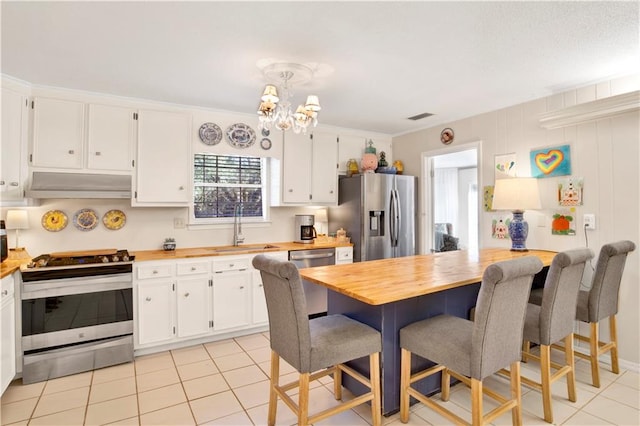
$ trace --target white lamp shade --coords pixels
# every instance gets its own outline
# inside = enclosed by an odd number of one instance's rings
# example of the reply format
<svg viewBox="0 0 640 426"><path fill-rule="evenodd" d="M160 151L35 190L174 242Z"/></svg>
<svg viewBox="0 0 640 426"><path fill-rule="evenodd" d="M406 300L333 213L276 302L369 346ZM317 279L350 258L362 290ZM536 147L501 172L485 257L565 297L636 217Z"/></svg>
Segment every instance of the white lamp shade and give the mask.
<svg viewBox="0 0 640 426"><path fill-rule="evenodd" d="M314 220L317 222L328 222L328 218L327 209L319 209L315 211Z"/></svg>
<svg viewBox="0 0 640 426"><path fill-rule="evenodd" d="M507 178L496 180L494 190L492 206L493 210L520 210L522 211L536 209L540 209L541 207L538 183L538 179L534 178Z"/></svg>
<svg viewBox="0 0 640 426"><path fill-rule="evenodd" d="M6 220L6 229L29 229L29 223L28 212L25 210L8 210Z"/></svg>
<svg viewBox="0 0 640 426"><path fill-rule="evenodd" d="M276 86L272 85L266 85L263 94L261 98L261 100L265 102L276 103L280 100L279 99Z"/></svg>
<svg viewBox="0 0 640 426"><path fill-rule="evenodd" d="M319 100L318 96L314 95L309 95L306 101L305 108L311 111L317 111L321 110L321 108L319 104Z"/></svg>

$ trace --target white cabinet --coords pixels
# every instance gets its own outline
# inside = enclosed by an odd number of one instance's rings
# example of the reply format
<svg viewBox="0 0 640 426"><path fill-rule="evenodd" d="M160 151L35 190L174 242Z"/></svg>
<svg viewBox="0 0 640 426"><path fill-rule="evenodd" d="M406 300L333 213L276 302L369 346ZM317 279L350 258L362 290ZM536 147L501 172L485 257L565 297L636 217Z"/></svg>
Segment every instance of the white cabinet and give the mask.
<svg viewBox="0 0 640 426"><path fill-rule="evenodd" d="M268 311L264 292L262 278L259 270L253 269L252 274L252 320L253 324L268 324ZM283 261L288 261L288 251L284 251L282 252L273 252L263 253L268 257Z"/></svg>
<svg viewBox="0 0 640 426"><path fill-rule="evenodd" d="M336 247L335 252L336 255L335 260L335 264L346 264L353 263L353 246L345 246L343 247Z"/></svg>
<svg viewBox="0 0 640 426"><path fill-rule="evenodd" d="M1 126L1 137L0 192L0 198L1 202L12 201L18 201L24 199L24 186L26 161L25 152L25 145L27 133L28 115L28 102L27 97L2 87Z"/></svg>
<svg viewBox="0 0 640 426"><path fill-rule="evenodd" d="M177 274L176 301L177 329L177 338L193 337L210 333L211 319L211 298L210 291L211 285L210 270L210 262L204 260L190 261L178 261L176 270Z"/></svg>
<svg viewBox="0 0 640 426"><path fill-rule="evenodd" d="M335 134L315 132L311 135L297 135L293 133L285 133L282 166L282 174L281 197L282 203L291 205L312 204L330 205L336 204L338 199L337 185L338 138Z"/></svg>
<svg viewBox="0 0 640 426"><path fill-rule="evenodd" d="M81 169L83 164L84 123L85 117L85 103L67 100L44 98L35 98L34 103L34 118L33 149L31 163L33 167L50 167L72 169Z"/></svg>
<svg viewBox="0 0 640 426"><path fill-rule="evenodd" d="M0 395L4 392L15 376L16 372L16 329L15 306L15 282L13 274L2 278L0 285Z"/></svg>
<svg viewBox="0 0 640 426"><path fill-rule="evenodd" d="M245 327L251 324L251 288L252 274L250 267L251 256L227 256L213 261L213 326L215 331L236 328Z"/></svg>
<svg viewBox="0 0 640 426"><path fill-rule="evenodd" d="M68 100L45 98L40 97L34 100L34 119L33 150L30 164L34 167L112 172L130 172L132 167L132 154L135 138L135 110L125 107L91 104Z"/></svg>
<svg viewBox="0 0 640 426"><path fill-rule="evenodd" d="M137 330L137 342L141 345L163 342L171 340L174 335L174 320L173 316L174 306L174 284L171 279L166 278L137 283L137 313L133 316L136 318Z"/></svg>
<svg viewBox="0 0 640 426"><path fill-rule="evenodd" d="M138 147L136 165L136 183L134 205L141 206L157 206L186 205L190 202L191 172L191 145L190 141L191 129L191 116L185 113L161 111L141 110L138 117Z"/></svg>

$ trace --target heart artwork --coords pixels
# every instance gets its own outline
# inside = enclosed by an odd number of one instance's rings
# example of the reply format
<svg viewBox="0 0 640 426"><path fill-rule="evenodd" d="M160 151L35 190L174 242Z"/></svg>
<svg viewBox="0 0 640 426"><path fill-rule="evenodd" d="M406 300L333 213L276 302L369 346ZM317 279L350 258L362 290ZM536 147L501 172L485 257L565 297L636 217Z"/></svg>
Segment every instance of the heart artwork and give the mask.
<svg viewBox="0 0 640 426"><path fill-rule="evenodd" d="M546 153L539 153L535 155L535 164L545 175L549 174L553 171L560 166L564 159L564 155L562 151L554 149Z"/></svg>

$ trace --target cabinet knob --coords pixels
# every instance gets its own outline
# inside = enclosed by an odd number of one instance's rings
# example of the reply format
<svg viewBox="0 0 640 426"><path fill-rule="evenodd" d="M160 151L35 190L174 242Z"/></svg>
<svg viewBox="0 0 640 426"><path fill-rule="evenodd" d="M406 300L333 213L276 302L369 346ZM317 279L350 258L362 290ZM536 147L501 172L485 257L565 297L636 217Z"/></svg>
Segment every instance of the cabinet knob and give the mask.
<svg viewBox="0 0 640 426"><path fill-rule="evenodd" d="M101 154L101 152L95 152L96 157L97 156L100 156Z"/></svg>
<svg viewBox="0 0 640 426"><path fill-rule="evenodd" d="M0 183L0 185L5 185L5 181L3 180L1 180Z"/></svg>
<svg viewBox="0 0 640 426"><path fill-rule="evenodd" d="M259 284L259 287L263 287L263 284Z"/></svg>
<svg viewBox="0 0 640 426"><path fill-rule="evenodd" d="M184 190L184 186L180 186L179 189L180 190L182 190L180 191Z"/></svg>
<svg viewBox="0 0 640 426"><path fill-rule="evenodd" d="M184 297L187 297L191 294L188 292L184 294Z"/></svg>
<svg viewBox="0 0 640 426"><path fill-rule="evenodd" d="M73 150L69 150L68 152L69 154L73 154L76 152Z"/></svg>
<svg viewBox="0 0 640 426"><path fill-rule="evenodd" d="M292 193L293 191L293 189L289 189L288 192Z"/></svg>
<svg viewBox="0 0 640 426"><path fill-rule="evenodd" d="M335 192L332 190L331 189L330 194L333 194Z"/></svg>
<svg viewBox="0 0 640 426"><path fill-rule="evenodd" d="M238 288L243 289L244 289L244 286L241 286Z"/></svg>
<svg viewBox="0 0 640 426"><path fill-rule="evenodd" d="M230 269L231 268L235 267L234 266L233 262L232 264L229 264Z"/></svg>
<svg viewBox="0 0 640 426"><path fill-rule="evenodd" d="M158 271L157 270L153 270L152 273L153 274L158 274Z"/></svg>
<svg viewBox="0 0 640 426"><path fill-rule="evenodd" d="M17 182L12 182L11 181L10 186L14 186L15 187L19 186L19 183ZM4 185L4 182L3 183Z"/></svg>
<svg viewBox="0 0 640 426"><path fill-rule="evenodd" d="M191 269L191 271L196 271L197 268L192 266Z"/></svg>
<svg viewBox="0 0 640 426"><path fill-rule="evenodd" d="M152 299L150 297L146 297L145 301L146 300L148 302L150 302Z"/></svg>

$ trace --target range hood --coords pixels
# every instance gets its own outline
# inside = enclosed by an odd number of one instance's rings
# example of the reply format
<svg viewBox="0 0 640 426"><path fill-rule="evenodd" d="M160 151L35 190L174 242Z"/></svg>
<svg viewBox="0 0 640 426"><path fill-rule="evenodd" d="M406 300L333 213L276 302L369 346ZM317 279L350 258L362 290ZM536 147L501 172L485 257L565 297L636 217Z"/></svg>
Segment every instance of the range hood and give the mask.
<svg viewBox="0 0 640 426"><path fill-rule="evenodd" d="M31 198L92 198L115 199L131 199L131 176L123 175L92 174L82 173L40 172L33 172L30 187L26 192L26 197Z"/></svg>

